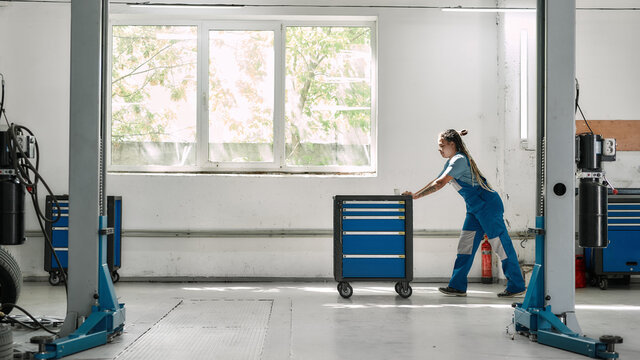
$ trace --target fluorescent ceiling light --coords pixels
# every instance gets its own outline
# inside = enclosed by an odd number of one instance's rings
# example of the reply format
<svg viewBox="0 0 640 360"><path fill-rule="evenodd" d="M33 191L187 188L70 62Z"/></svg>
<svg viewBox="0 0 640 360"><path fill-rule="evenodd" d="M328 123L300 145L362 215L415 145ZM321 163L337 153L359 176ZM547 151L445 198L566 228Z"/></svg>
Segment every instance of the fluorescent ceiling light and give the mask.
<svg viewBox="0 0 640 360"><path fill-rule="evenodd" d="M210 4L206 5L186 4L180 4L158 3L127 3L128 6L138 8L145 8L168 9L222 9L241 8L245 5L223 4Z"/></svg>
<svg viewBox="0 0 640 360"><path fill-rule="evenodd" d="M442 8L441 11L456 12L512 12L534 12L537 10L534 8L497 8L475 7L451 7L447 8Z"/></svg>
<svg viewBox="0 0 640 360"><path fill-rule="evenodd" d="M521 30L520 48L520 134L521 140L524 141L528 140L528 50L528 33L525 29Z"/></svg>

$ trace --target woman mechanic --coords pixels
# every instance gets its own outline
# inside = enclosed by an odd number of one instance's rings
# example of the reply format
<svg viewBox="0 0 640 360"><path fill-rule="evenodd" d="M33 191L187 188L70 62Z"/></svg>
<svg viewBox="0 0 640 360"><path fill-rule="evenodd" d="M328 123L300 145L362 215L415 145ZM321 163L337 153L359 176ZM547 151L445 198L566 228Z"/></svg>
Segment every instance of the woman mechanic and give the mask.
<svg viewBox="0 0 640 360"><path fill-rule="evenodd" d="M451 296L466 296L467 286L467 277L473 262L474 256L485 234L495 252L501 260L503 271L507 279L507 285L505 290L497 295L500 297L511 297L523 294L526 290L524 280L518 263L517 256L503 219L504 207L499 195L490 186L478 168L466 147L461 137L467 134L466 130L458 132L452 128L439 134L438 143L441 156L448 159L440 175L421 189L413 193L407 190L403 195L410 195L415 199L419 199L440 189L449 182L465 200L467 213L461 232L452 276L447 287L440 287L438 291Z"/></svg>

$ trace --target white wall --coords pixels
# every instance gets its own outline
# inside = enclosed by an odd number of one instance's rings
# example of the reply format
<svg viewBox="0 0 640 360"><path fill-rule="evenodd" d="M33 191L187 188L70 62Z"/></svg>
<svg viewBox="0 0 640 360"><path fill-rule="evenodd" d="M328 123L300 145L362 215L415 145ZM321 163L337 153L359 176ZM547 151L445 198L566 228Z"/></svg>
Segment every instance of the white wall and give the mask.
<svg viewBox="0 0 640 360"><path fill-rule="evenodd" d="M504 120L503 135L501 142L502 150L498 154L501 158L501 166L497 167L502 171L501 183L497 187L502 190L502 195L505 206L505 219L509 230L521 230L535 227L536 205L537 198L536 193L536 113L536 14L528 12L506 13L498 15L498 62L499 90L497 94L499 117ZM527 86L528 98L527 105L528 127L528 136L526 140L521 140L520 131L521 114L520 110L521 78L521 34L523 30L527 32ZM518 242L514 245L521 261L532 265L535 261L534 241Z"/></svg>
<svg viewBox="0 0 640 360"><path fill-rule="evenodd" d="M41 152L40 171L55 193L64 193L68 191L69 94L70 72L69 60L70 46L70 9L68 5L56 4L9 4L5 3L0 6L0 72L4 74L5 83L5 110L9 122L26 126L36 134ZM7 247L16 256L24 276L43 275L43 237L29 238L24 245ZM26 199L26 230L39 229L31 202ZM40 187L42 204L45 190ZM1 124L5 124L3 118Z"/></svg>
<svg viewBox="0 0 640 360"><path fill-rule="evenodd" d="M637 66L640 55L640 11L612 10L617 8L634 7L635 3L622 0L608 2L609 11L586 10L595 7L602 7L602 3L587 0L577 2L576 56L576 70L580 85L580 104L587 118L593 120L640 120L640 104L636 101L640 96L640 88L636 85L640 79L640 70ZM521 150L527 148L536 149L534 144L522 145L519 140L520 98L520 34L522 30L528 31L529 69L529 115L532 125L536 115L535 86L535 49L536 45L535 22L535 13L508 13L499 16L499 36L498 49L501 90L498 94L500 111L505 123L504 199L506 211L505 217L514 229L533 227L535 214L535 192L521 193L521 189L535 188L535 153ZM618 188L640 187L640 151L618 152L617 161L604 163L608 179ZM521 260L530 263L534 261L534 245L532 241L525 244L526 250L516 246ZM504 6L535 7L535 1L504 1ZM535 132L535 125L528 130ZM528 138L535 140L535 133Z"/></svg>
<svg viewBox="0 0 640 360"><path fill-rule="evenodd" d="M394 188L416 190L437 175L443 163L436 151L436 135L446 128L469 129L470 133L465 140L479 165L491 183L496 185L505 201L506 216L512 231L523 230L534 223L535 168L530 160L532 155L514 142L519 132L510 122L514 111L508 72L509 59L497 50L506 48L503 29L498 26L495 15L448 13L433 9L345 9L348 15L378 15L378 173L376 177L175 175L108 175L108 193L122 195L124 200L124 226L126 230L332 229L332 196L338 194L392 194ZM9 4L0 8L0 72L4 73L7 86L6 107L10 121L28 126L37 134L42 151L41 171L56 193L68 192L69 16L69 4ZM120 272L122 277L333 277L331 237L271 238L128 238L123 239L123 267ZM583 106L589 113L616 116L621 113L607 112L611 105L588 93L589 84L600 87L609 86L617 93L615 105L625 107L626 119L640 119L632 87L617 88L618 77L601 77L594 73L602 71L597 63L581 61L587 39L580 34L584 32L608 32L620 36L622 23L616 17L606 25L579 14L578 73L581 77ZM458 230L464 218L464 202L450 187L415 203L414 230ZM415 238L415 278L449 278L455 257L457 238ZM33 237L23 246L11 248L26 276L42 276L43 238ZM638 43L609 41L607 50L614 57L639 55ZM335 14L337 9L289 9L292 13ZM637 34L640 30L639 13L630 13L627 26ZM632 157L638 170L637 154L619 154L618 166L627 170L626 158ZM27 230L37 230L32 208L28 204ZM610 180L629 181L628 173L612 174ZM516 241L516 248L525 260L531 259L531 250L522 250ZM261 14L279 11L271 8L241 10ZM479 277L478 260L470 276ZM635 179L624 186L639 186ZM607 69L621 75L624 69Z"/></svg>
<svg viewBox="0 0 640 360"><path fill-rule="evenodd" d="M587 119L602 120L640 120L640 66L640 11L609 11L605 12L585 11L577 11L576 73L580 83L580 105ZM604 168L610 181L617 187L640 187L640 151L618 153L616 162L604 163Z"/></svg>

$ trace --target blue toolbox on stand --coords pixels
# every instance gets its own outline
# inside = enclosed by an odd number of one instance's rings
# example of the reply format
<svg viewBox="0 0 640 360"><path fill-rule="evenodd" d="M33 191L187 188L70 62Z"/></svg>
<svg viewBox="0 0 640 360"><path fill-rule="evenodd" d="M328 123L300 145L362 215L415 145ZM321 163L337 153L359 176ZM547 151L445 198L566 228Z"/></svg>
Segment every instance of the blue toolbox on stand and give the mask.
<svg viewBox="0 0 640 360"><path fill-rule="evenodd" d="M640 274L640 219L640 189L628 189L618 189L618 194L614 195L610 192L608 196L608 246L604 248L585 248L585 255L587 270L591 285L597 285L604 290L608 287L609 279L624 279L628 284L631 276Z"/></svg>
<svg viewBox="0 0 640 360"><path fill-rule="evenodd" d="M56 205L53 197L49 195L46 198L46 217L57 221L52 223L47 222L45 229L62 267L61 270L51 250L45 240L44 247L44 270L49 273L49 283L52 285L58 285L62 280L62 276L61 271L67 272L68 262L69 199L68 195L56 195L55 198L58 201L59 209ZM122 196L107 196L107 226L114 229L114 233L107 235L107 262L113 283L117 282L120 278L118 272L121 266L122 224Z"/></svg>
<svg viewBox="0 0 640 360"><path fill-rule="evenodd" d="M413 242L412 197L403 195L388 196L372 195L355 195L349 196L339 195L334 197L334 277L338 284L338 292L343 298L348 298L354 293L349 281L396 281L395 290L402 297L407 298L413 293L409 282L413 280Z"/></svg>

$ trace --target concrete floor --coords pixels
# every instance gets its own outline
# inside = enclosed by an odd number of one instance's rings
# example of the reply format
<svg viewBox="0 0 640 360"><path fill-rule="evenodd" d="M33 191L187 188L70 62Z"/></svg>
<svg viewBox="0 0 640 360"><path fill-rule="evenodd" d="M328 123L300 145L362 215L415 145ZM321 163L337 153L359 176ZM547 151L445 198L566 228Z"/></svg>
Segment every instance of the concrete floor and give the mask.
<svg viewBox="0 0 640 360"><path fill-rule="evenodd" d="M437 283L412 283L413 294L408 300L395 295L392 283L353 283L354 295L349 299L340 298L334 282L256 283L143 283L121 282L116 285L116 292L121 302L126 303L126 325L124 333L109 344L73 355L66 359L278 359L464 359L587 359L580 355L538 344L518 335L514 339L506 332L511 320L513 299L498 299L495 294L503 289L502 285L471 284L466 298L446 297L437 292ZM606 291L590 288L576 290L576 313L584 334L596 338L604 334L621 335L625 342L617 347L621 359L640 359L640 284L634 283L629 286L612 286ZM64 316L66 309L64 288L51 286L43 282L24 283L19 304L36 316ZM36 349L27 339L41 332L14 329L15 347L23 350Z"/></svg>

